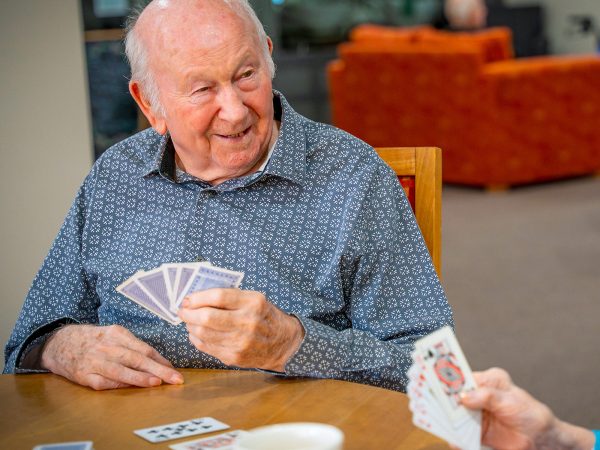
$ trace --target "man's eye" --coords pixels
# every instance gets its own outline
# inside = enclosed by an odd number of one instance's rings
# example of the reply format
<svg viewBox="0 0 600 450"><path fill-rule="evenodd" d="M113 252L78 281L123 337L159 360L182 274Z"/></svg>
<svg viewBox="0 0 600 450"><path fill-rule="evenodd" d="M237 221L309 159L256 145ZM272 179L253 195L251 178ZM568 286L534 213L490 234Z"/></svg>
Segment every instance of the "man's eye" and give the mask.
<svg viewBox="0 0 600 450"><path fill-rule="evenodd" d="M196 94L205 92L209 90L209 87L202 87L200 88L195 90L193 93Z"/></svg>
<svg viewBox="0 0 600 450"><path fill-rule="evenodd" d="M241 74L241 78L247 78L251 76L254 72L253 70L247 70Z"/></svg>

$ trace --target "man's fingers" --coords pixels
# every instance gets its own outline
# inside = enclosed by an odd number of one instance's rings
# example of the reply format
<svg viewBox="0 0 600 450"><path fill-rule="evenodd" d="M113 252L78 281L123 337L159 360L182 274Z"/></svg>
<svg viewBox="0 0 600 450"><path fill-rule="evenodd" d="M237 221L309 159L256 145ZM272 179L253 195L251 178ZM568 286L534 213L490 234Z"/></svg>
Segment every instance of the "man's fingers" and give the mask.
<svg viewBox="0 0 600 450"><path fill-rule="evenodd" d="M77 381L78 383L89 387L95 390L104 390L122 388L131 386L124 383L115 381L98 374L92 373L87 374L83 380Z"/></svg>
<svg viewBox="0 0 600 450"><path fill-rule="evenodd" d="M163 380L151 373L144 371L135 370L118 363L107 361L102 366L102 372L98 374L115 382L128 385L142 387L148 387L157 386L161 384Z"/></svg>
<svg viewBox="0 0 600 450"><path fill-rule="evenodd" d="M160 363L140 353L132 353L130 357L128 366L139 371L143 371L147 374L152 375L170 384L182 384L184 380L181 374L173 368ZM157 385L161 383L151 384L149 385Z"/></svg>
<svg viewBox="0 0 600 450"><path fill-rule="evenodd" d="M139 339L128 330L121 326L115 325L102 327L86 325L72 325L63 332L57 332L54 339L49 342L44 354L49 354L52 371L80 384L89 386L98 390L130 386L149 387L159 385L163 382L180 385L184 381L182 375L174 369L170 362L152 347Z"/></svg>
<svg viewBox="0 0 600 450"><path fill-rule="evenodd" d="M493 387L486 387L484 386L471 391L465 392L461 394L461 403L468 408L473 409L484 409L492 412L501 409L503 400L505 393L503 390L499 390Z"/></svg>
<svg viewBox="0 0 600 450"><path fill-rule="evenodd" d="M169 368L173 368L171 362L164 357L155 349L144 342L140 341L141 347L142 347L138 352L150 358L160 364Z"/></svg>
<svg viewBox="0 0 600 450"><path fill-rule="evenodd" d="M115 326L112 330L113 337L123 345L133 351L144 355L167 367L173 367L171 363L165 358L154 348L139 339L128 330L119 326Z"/></svg>
<svg viewBox="0 0 600 450"><path fill-rule="evenodd" d="M477 384L477 385L491 387L499 389L508 389L512 385L512 381L509 374L505 370L498 368L494 367L489 369L482 372L474 372L473 375Z"/></svg>
<svg viewBox="0 0 600 450"><path fill-rule="evenodd" d="M197 325L187 324L186 327L189 333L190 337L194 337L200 340L205 344L210 343L211 346L224 347L232 345L234 339L237 343L238 338L233 335L231 331L222 331Z"/></svg>
<svg viewBox="0 0 600 450"><path fill-rule="evenodd" d="M179 312L179 316L186 324L199 326L205 329L211 329L217 331L228 331L239 330L242 325L241 321L249 319L238 314L237 311L218 309L211 307L201 307L196 309L181 308Z"/></svg>
<svg viewBox="0 0 600 450"><path fill-rule="evenodd" d="M142 370L159 378L165 382L172 384L180 384L184 381L182 375L173 368L172 364L155 349L139 339L126 329L120 327L114 331L120 341L121 340L124 346L131 351L126 357L129 363L128 365L133 368Z"/></svg>
<svg viewBox="0 0 600 450"><path fill-rule="evenodd" d="M222 309L238 309L242 304L240 300L244 292L233 288L214 288L192 293L185 297L182 303L182 307L192 309L198 308L206 306Z"/></svg>
<svg viewBox="0 0 600 450"><path fill-rule="evenodd" d="M109 346L105 344L103 349L104 357L99 357L95 366L91 371L106 376L111 379L119 381L124 381L130 384L138 386L154 386L159 384L163 381L172 384L179 384L183 383L183 378L180 373L173 369L170 363L166 360L167 365L157 361L151 357L160 356L154 349L125 330L127 333L117 332L121 340L117 346ZM128 368L147 374L143 377L139 377L123 380L119 368ZM149 381L152 376L157 377L159 380ZM159 360L165 360L161 356ZM132 376L130 372L128 376Z"/></svg>

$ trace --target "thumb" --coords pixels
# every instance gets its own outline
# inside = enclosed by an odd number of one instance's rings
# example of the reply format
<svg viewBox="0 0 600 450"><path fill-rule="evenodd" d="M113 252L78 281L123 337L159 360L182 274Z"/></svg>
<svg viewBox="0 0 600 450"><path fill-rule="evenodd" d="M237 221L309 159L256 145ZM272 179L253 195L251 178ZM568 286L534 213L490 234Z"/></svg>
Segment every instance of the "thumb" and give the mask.
<svg viewBox="0 0 600 450"><path fill-rule="evenodd" d="M479 388L474 390L463 392L460 395L461 404L470 409L489 409L491 402L493 394L490 389L486 388Z"/></svg>

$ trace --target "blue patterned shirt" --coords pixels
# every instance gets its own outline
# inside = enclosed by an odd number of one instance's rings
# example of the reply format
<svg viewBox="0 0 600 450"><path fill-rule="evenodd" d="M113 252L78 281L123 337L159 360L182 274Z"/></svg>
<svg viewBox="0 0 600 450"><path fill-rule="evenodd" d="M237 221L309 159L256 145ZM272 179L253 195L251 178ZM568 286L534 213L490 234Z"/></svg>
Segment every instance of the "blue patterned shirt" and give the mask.
<svg viewBox="0 0 600 450"><path fill-rule="evenodd" d="M183 323L173 327L115 291L115 287L139 269L150 270L164 263L206 259L215 265L246 273L241 288L262 291L274 305L300 319L306 334L300 346L285 368L285 375L345 379L404 391L414 340L452 321L451 312L408 202L394 173L367 144L332 126L314 122L296 113L281 94L275 92L276 119L281 120L280 136L263 171L212 186L176 168L172 141L149 128L115 145L98 159L82 186L30 290L5 351L5 373L20 372L19 360L31 344L62 322L124 326L171 361L175 367L229 368L217 359L194 348Z"/></svg>

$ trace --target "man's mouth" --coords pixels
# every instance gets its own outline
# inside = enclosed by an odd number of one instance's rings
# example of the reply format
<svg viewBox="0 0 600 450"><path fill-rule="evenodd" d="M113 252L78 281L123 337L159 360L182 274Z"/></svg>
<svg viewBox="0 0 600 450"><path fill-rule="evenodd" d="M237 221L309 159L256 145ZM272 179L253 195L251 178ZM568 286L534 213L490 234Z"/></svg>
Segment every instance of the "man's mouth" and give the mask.
<svg viewBox="0 0 600 450"><path fill-rule="evenodd" d="M248 133L250 129L250 127L246 128L246 129L236 133L230 134L219 134L220 137L228 139L234 139L242 137Z"/></svg>

